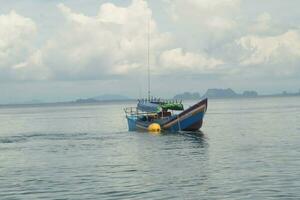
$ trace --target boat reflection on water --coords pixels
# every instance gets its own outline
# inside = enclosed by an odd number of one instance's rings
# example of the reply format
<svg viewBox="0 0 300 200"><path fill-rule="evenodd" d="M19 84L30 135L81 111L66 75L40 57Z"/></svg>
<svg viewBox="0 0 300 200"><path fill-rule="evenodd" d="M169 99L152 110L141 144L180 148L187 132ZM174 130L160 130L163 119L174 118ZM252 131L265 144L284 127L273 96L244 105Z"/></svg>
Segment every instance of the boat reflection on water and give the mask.
<svg viewBox="0 0 300 200"><path fill-rule="evenodd" d="M199 147L203 148L204 147L208 147L208 141L207 143L208 138L207 137L204 133L204 132L200 130L198 131L182 131L178 132L178 135L184 137L182 138L186 141L188 141L194 144L199 144L198 148ZM174 134L172 131L171 133L167 133L170 134Z"/></svg>
<svg viewBox="0 0 300 200"><path fill-rule="evenodd" d="M208 139L204 132L200 130L196 131L179 131L175 133L173 132L168 131L158 132L152 132L138 131L139 133L143 133L147 135L150 135L156 137L163 137L164 142L165 142L168 144L173 142L177 142L176 143L184 141L185 145L188 143L192 144L193 145L188 145L189 147L194 148L207 148L209 145L207 141L208 141Z"/></svg>

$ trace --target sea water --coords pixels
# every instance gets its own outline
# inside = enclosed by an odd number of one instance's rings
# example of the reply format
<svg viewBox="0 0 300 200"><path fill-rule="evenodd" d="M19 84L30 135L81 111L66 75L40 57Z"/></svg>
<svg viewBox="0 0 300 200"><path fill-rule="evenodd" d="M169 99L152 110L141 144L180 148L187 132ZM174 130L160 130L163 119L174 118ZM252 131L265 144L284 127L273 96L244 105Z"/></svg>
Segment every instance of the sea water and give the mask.
<svg viewBox="0 0 300 200"><path fill-rule="evenodd" d="M102 199L252 199L300 199L300 98L265 98L209 100L208 109L201 132L191 133L164 133L160 135L138 132L128 132L126 120L122 109L127 106L134 106L134 103L83 104L32 106L8 106L0 108L0 199ZM187 107L195 102L186 102Z"/></svg>

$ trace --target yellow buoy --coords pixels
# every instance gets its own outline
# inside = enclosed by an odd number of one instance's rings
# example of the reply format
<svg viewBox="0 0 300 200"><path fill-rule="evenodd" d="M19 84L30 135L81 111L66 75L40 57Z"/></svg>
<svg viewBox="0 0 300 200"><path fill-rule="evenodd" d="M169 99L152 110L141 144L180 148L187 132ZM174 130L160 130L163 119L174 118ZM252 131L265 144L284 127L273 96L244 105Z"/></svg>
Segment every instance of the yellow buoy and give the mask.
<svg viewBox="0 0 300 200"><path fill-rule="evenodd" d="M152 133L160 133L161 132L161 128L159 124L155 123L153 123L148 126L148 131Z"/></svg>

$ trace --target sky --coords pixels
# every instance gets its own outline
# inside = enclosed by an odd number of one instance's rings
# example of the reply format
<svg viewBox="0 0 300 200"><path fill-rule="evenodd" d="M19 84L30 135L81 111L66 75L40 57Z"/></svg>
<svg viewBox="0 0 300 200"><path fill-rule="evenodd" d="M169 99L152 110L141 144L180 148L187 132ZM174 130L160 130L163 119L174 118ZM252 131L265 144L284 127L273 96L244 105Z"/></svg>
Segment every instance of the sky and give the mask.
<svg viewBox="0 0 300 200"><path fill-rule="evenodd" d="M119 94L136 98L147 96L147 39L150 34L151 95L167 98L186 91L203 93L209 88L231 88L239 92L246 90L255 90L262 94L267 94L285 91L296 92L300 90L300 25L299 0L148 0L10 0L0 0L0 103L19 103L34 100L49 102L56 101L65 101L107 94Z"/></svg>

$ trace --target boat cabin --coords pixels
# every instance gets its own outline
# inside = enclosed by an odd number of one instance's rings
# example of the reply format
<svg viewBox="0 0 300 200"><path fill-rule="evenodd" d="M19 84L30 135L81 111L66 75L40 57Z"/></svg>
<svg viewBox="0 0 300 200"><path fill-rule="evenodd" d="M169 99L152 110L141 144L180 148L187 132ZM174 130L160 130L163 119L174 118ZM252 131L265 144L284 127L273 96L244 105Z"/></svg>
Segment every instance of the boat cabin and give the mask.
<svg viewBox="0 0 300 200"><path fill-rule="evenodd" d="M150 100L146 99L142 99L138 100L138 102L137 107L133 108L126 108L125 111L126 115L130 115L131 116L135 115L136 116L138 120L152 122L150 121L154 121L157 119L161 119L168 118L168 119L173 115L172 111L183 111L184 107L181 101L175 100L163 100L154 98Z"/></svg>

